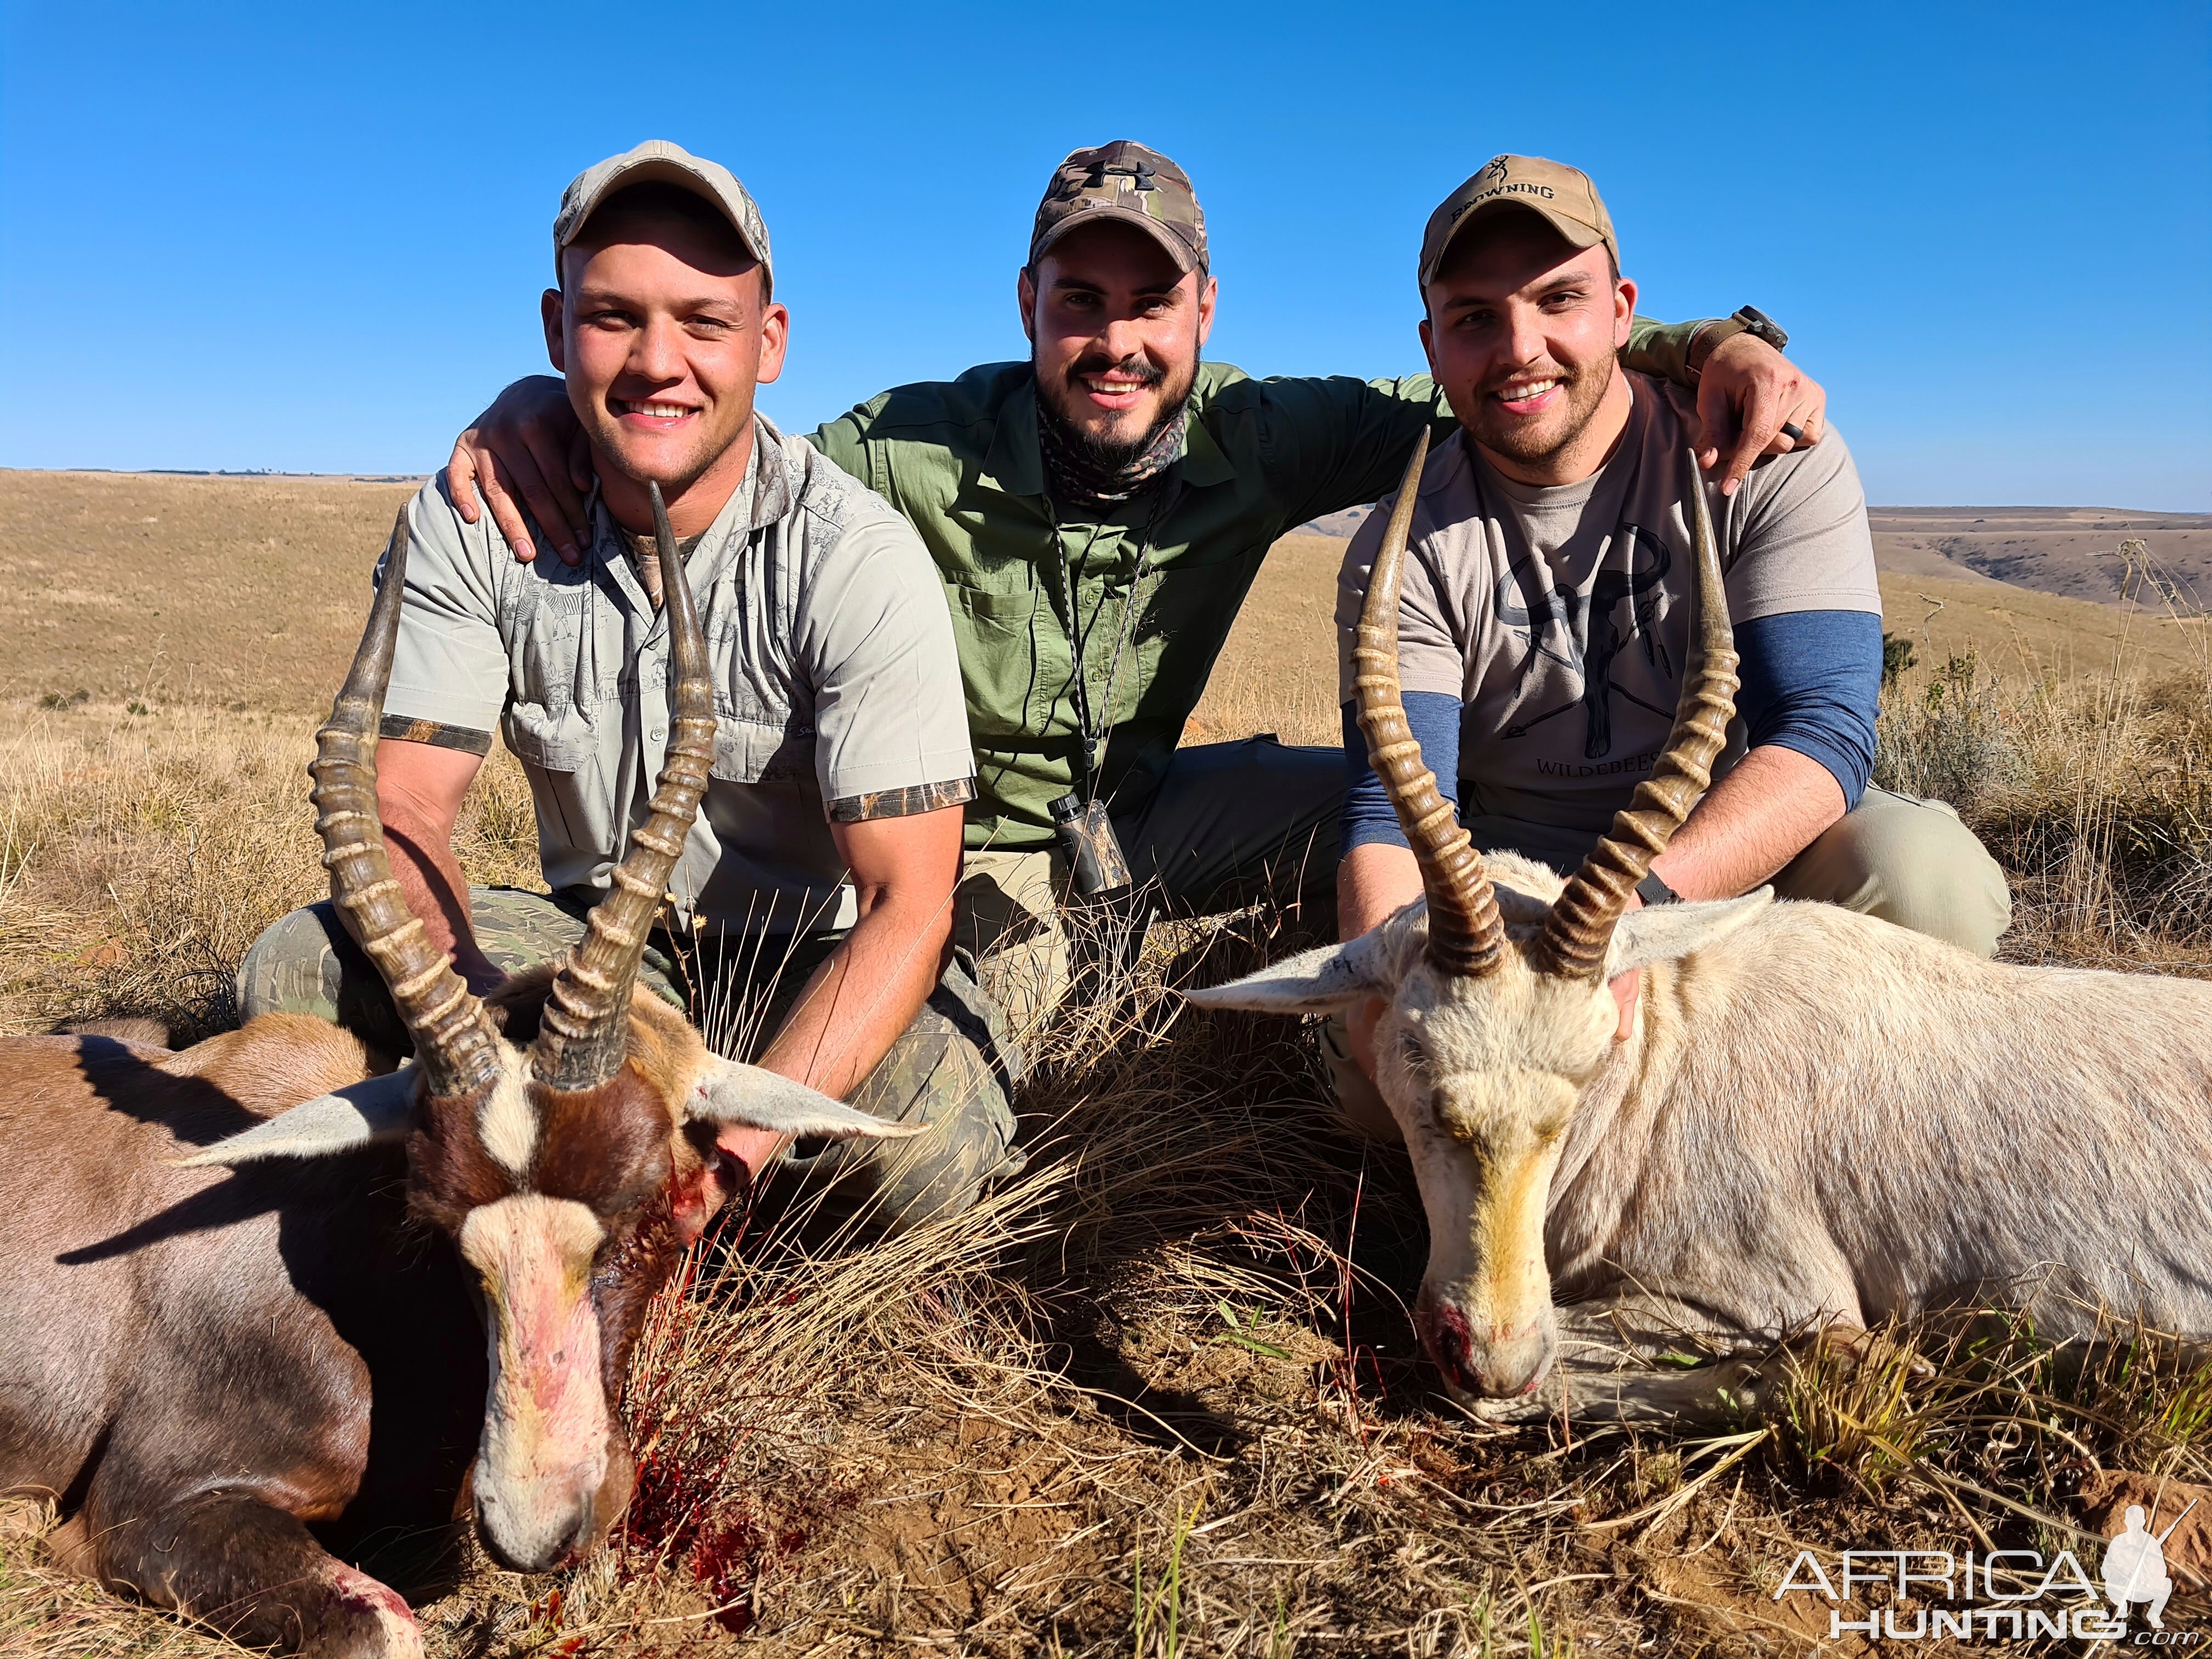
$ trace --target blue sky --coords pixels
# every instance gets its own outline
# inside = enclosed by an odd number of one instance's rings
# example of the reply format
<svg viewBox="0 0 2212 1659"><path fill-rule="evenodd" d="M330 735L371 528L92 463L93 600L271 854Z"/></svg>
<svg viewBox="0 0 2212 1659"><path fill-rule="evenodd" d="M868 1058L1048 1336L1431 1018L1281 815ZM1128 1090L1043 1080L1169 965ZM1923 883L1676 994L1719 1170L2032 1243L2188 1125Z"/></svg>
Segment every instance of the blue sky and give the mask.
<svg viewBox="0 0 2212 1659"><path fill-rule="evenodd" d="M1207 210L1223 307L1209 355L1260 374L1397 374L1419 367L1412 264L1427 210L1494 151L1520 149L1583 165L1607 194L1648 313L1674 319L1757 303L1789 327L1879 502L2089 504L2212 509L2212 13L2203 3L2108 6L1319 7L750 6L42 5L15 0L0 19L0 465L423 471L441 464L451 434L508 378L544 367L536 317L559 191L584 165L656 135L731 164L763 202L794 325L792 364L763 405L787 426L806 427L888 386L1024 353L1012 293L1036 199L1054 162L1077 144L1139 137L1185 164Z"/></svg>

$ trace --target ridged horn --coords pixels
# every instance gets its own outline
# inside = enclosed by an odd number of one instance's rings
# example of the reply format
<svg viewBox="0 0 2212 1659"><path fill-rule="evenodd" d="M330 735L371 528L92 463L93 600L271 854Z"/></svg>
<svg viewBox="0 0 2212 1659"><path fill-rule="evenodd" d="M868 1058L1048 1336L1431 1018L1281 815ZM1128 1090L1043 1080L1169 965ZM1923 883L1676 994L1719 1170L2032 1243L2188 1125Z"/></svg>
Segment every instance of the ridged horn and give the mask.
<svg viewBox="0 0 2212 1659"><path fill-rule="evenodd" d="M1504 935L1498 902L1479 854L1423 760L1403 708L1399 668L1399 607L1403 565L1428 445L1425 431L1416 446L1371 570L1353 651L1357 717L1369 754L1418 861L1427 900L1428 957L1439 970L1457 977L1477 977L1492 971L1501 960Z"/></svg>
<svg viewBox="0 0 2212 1659"><path fill-rule="evenodd" d="M428 1093L447 1097L473 1091L498 1071L498 1038L481 1004L410 911L392 873L379 816L374 753L403 602L409 536L406 509L401 508L386 553L383 577L358 651L327 722L317 733L318 756L309 768L332 898L349 931L375 964L415 1044Z"/></svg>
<svg viewBox="0 0 2212 1659"><path fill-rule="evenodd" d="M629 1006L647 934L698 811L713 762L716 721L707 646L659 487L652 483L651 494L672 662L670 741L647 820L634 832L627 855L611 874L611 890L591 911L585 936L561 965L544 1006L531 1060L534 1076L550 1087L571 1092L599 1087L619 1072L627 1053Z"/></svg>
<svg viewBox="0 0 2212 1659"><path fill-rule="evenodd" d="M1557 976L1595 980L1601 976L1612 935L1632 894L1711 782L1711 766L1725 745L1740 681L1717 545L1694 450L1686 461L1695 549L1692 641L1674 724L1665 750L1553 905L1529 955L1537 970Z"/></svg>

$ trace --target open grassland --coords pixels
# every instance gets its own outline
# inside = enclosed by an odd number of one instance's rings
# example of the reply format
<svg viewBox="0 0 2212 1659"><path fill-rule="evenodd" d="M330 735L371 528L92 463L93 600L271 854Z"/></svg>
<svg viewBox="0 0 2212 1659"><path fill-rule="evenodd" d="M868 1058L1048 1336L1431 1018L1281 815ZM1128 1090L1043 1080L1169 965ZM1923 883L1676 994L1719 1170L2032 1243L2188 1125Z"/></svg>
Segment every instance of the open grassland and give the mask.
<svg viewBox="0 0 2212 1659"><path fill-rule="evenodd" d="M1257 911L1159 937L1133 980L1039 1036L1040 1063L1021 1097L1030 1167L975 1213L884 1248L845 1248L789 1218L719 1243L659 1306L629 1382L640 1493L613 1548L564 1577L529 1581L471 1563L418 1601L440 1659L747 1650L787 1659L907 1654L1330 1655L1798 1654L1828 1644L1825 1601L1771 1595L1800 1548L2077 1549L2091 1571L2116 1504L2212 1489L2212 1365L2148 1334L2128 1331L2085 1363L2002 1321L1887 1333L1856 1369L1808 1368L1777 1424L1693 1439L1562 1423L1505 1434L1475 1428L1434 1390L1405 1316L1425 1250L1421 1216L1402 1155L1346 1139L1333 1124L1309 1040L1292 1022L1199 1015L1165 993L1178 980L1210 983L1299 943L1281 919ZM140 517L199 499L198 555L154 539L115 568L166 595L219 575L204 561L311 521L325 540L264 567L269 595L163 635L164 682L131 678L143 640L85 608L64 653L0 631L0 1029L32 1032L65 1017L148 1012L194 1037L233 1018L230 972L260 927L323 887L305 795L309 733L359 624L363 575L402 488L277 481L155 480ZM1942 607L1891 602L1890 628L1916 647L1883 717L1883 780L1954 800L2013 872L2021 904L2008 955L2203 973L2212 939L2212 702L2196 626L1982 584L1903 579ZM1334 740L1330 609L1338 543L1297 538L1272 559L1200 714L1207 739L1268 728L1291 740ZM182 1659L236 1648L58 1577L39 1549L42 1512L21 1504L0 1531L0 1653ZM460 853L476 880L531 880L528 793L502 756L472 796ZM2169 1628L2212 1623L2210 1500L2168 1547L2182 1569ZM115 524L137 480L94 480L45 498L36 520ZM281 658L248 638L274 610L321 640ZM47 556L11 498L6 558Z"/></svg>

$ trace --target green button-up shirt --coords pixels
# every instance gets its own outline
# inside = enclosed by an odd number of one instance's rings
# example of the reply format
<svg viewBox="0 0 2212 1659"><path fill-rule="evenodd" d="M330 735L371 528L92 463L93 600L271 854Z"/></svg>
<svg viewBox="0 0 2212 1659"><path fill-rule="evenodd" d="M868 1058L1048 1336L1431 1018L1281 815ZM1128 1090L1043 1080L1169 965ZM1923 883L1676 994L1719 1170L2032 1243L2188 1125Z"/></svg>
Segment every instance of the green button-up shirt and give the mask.
<svg viewBox="0 0 2212 1659"><path fill-rule="evenodd" d="M1097 787L1118 811L1137 804L1158 785L1267 550L1284 533L1317 516L1373 501L1395 487L1421 428L1446 435L1456 424L1431 379L1252 378L1228 364L1202 365L1188 405L1186 451L1161 496L1151 491L1099 518L1063 507L1056 530L1046 497L1031 366L1012 362L973 368L955 380L896 387L817 430L811 441L889 501L917 529L935 562L950 604L977 767L977 797L968 810L967 847L1022 851L1053 844L1047 803L1071 790L1083 764L1062 554L1072 573L1093 720L1109 731ZM1680 381L1692 324L1667 326L1637 319L1626 362ZM1129 628L1123 623L1148 526L1152 535Z"/></svg>

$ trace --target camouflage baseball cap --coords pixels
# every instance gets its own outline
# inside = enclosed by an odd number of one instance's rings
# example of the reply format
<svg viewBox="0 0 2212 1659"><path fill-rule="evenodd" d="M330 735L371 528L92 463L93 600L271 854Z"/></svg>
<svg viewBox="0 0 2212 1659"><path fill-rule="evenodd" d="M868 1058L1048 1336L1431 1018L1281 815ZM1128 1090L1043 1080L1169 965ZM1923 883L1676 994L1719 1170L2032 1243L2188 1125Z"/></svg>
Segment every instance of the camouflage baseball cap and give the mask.
<svg viewBox="0 0 2212 1659"><path fill-rule="evenodd" d="M1170 159L1134 141L1121 140L1072 153L1059 166L1036 215L1028 262L1032 268L1053 244L1071 230L1108 216L1139 227L1155 240L1183 273L1207 270L1209 264L1204 217L1187 174Z"/></svg>
<svg viewBox="0 0 2212 1659"><path fill-rule="evenodd" d="M1500 154L1457 188L1433 212L1427 223L1420 255L1418 282L1424 292L1456 238L1477 218L1504 208L1518 208L1538 214L1577 250L1602 242L1618 270L1620 258L1613 223L1592 180L1579 170L1545 159Z"/></svg>
<svg viewBox="0 0 2212 1659"><path fill-rule="evenodd" d="M566 189L553 228L556 284L560 280L561 256L596 210L617 191L652 181L676 185L707 201L726 218L749 252L759 262L764 275L764 294L772 290L773 276L769 240L757 205L740 180L720 164L695 156L671 141L647 140L623 155L604 160L577 176Z"/></svg>

